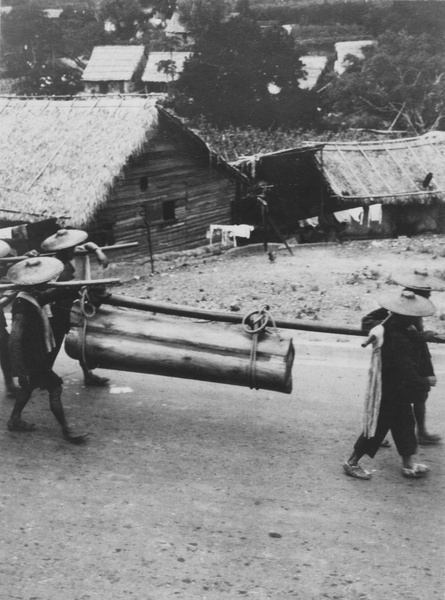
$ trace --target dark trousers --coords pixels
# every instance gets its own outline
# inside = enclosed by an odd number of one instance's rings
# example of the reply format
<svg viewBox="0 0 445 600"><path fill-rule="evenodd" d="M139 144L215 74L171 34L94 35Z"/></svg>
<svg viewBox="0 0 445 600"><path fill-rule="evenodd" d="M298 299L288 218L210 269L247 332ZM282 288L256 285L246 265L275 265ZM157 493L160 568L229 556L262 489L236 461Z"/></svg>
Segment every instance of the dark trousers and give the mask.
<svg viewBox="0 0 445 600"><path fill-rule="evenodd" d="M376 455L382 441L390 430L395 444L395 445L400 456L410 456L416 454L417 450L417 439L415 433L415 421L411 404L403 404L396 407L381 406L374 437L370 438L366 438L361 434L354 445L354 449L358 455L362 455L366 454L372 458Z"/></svg>

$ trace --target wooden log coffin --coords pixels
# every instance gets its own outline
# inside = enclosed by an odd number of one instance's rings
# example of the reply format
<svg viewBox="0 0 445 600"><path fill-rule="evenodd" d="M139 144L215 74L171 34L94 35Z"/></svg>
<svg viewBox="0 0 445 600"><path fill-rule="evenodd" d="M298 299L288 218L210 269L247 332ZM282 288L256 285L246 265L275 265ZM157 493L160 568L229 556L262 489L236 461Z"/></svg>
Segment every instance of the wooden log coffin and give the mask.
<svg viewBox="0 0 445 600"><path fill-rule="evenodd" d="M65 350L72 359L80 360L83 345L85 359L90 368L98 367L115 370L135 372L237 385L288 393L292 392L292 369L294 354L292 339L283 337L276 332L261 333L258 338L256 358L252 360L253 337L239 326L190 322L183 319L161 318L140 311L121 309L101 306L93 317L87 319L86 334L82 333L83 319L79 307L75 303L71 315L71 328L65 342Z"/></svg>

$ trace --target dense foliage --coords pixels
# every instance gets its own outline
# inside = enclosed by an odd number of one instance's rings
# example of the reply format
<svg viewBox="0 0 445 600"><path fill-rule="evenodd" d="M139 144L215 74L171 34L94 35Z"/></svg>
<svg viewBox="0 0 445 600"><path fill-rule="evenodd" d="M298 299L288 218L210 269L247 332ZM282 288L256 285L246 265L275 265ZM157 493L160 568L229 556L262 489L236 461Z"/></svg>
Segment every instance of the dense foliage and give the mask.
<svg viewBox="0 0 445 600"><path fill-rule="evenodd" d="M279 28L263 32L253 20L241 17L209 27L196 41L193 57L187 62L179 84L175 107L181 114L191 117L203 115L211 122L219 126L244 124L261 127L293 127L305 121L308 125L316 118L317 110L311 93L300 89L298 80L303 76L301 63L293 39Z"/></svg>
<svg viewBox="0 0 445 600"><path fill-rule="evenodd" d="M339 113L343 123L350 126L368 126L405 129L412 133L423 133L431 129L445 128L445 45L442 39L427 35L415 36L402 33L390 32L379 37L377 46L367 50L365 61L352 60L352 64L341 77L333 76L330 83L326 88L325 109Z"/></svg>

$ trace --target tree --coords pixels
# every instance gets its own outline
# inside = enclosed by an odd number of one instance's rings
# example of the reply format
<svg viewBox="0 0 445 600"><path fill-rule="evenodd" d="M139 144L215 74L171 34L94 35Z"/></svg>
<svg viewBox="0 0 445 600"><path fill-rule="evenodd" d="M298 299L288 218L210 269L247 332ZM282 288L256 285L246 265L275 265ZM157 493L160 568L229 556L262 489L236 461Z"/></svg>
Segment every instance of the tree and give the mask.
<svg viewBox="0 0 445 600"><path fill-rule="evenodd" d="M65 46L61 22L46 17L44 13L33 6L18 6L2 19L2 37L3 47L2 60L7 76L19 79L14 86L14 92L29 95L64 95L77 93L81 88L79 71L59 62L59 58L64 55Z"/></svg>
<svg viewBox="0 0 445 600"><path fill-rule="evenodd" d="M226 5L225 0L178 0L177 4L177 8L179 12L181 22L196 36L205 36L208 31L215 28L224 21L226 13Z"/></svg>
<svg viewBox="0 0 445 600"><path fill-rule="evenodd" d="M178 82L179 95L175 102L175 108L188 116L204 115L210 122L221 127L228 125L250 125L258 127L294 126L305 121L309 127L316 115L316 106L311 93L299 88L299 79L303 76L302 65L292 39L280 27L263 33L253 20L238 17L227 22L209 27L206 33L198 39L191 59L185 63L184 71ZM272 83L277 93L272 95L269 90Z"/></svg>
<svg viewBox="0 0 445 600"><path fill-rule="evenodd" d="M445 126L445 46L442 40L428 35L410 36L403 32L390 32L379 37L377 47L366 51L365 61L354 60L343 76L335 78L326 89L325 108L342 113L346 123L359 125L373 120L386 127L392 128L401 126L418 133Z"/></svg>
<svg viewBox="0 0 445 600"><path fill-rule="evenodd" d="M138 22L144 21L144 14L138 0L103 0L100 5L99 16L103 22L108 21L114 26L114 37L124 40L128 40L132 38L136 32Z"/></svg>

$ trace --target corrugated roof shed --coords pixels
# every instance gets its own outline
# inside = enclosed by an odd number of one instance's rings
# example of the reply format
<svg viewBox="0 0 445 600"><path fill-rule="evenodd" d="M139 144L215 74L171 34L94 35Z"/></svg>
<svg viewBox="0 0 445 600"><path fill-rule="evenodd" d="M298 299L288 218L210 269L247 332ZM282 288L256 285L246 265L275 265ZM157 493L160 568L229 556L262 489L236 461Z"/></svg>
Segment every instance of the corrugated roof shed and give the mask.
<svg viewBox="0 0 445 600"><path fill-rule="evenodd" d="M158 115L155 105L157 98L129 97L125 98L107 96L95 98L79 97L69 100L0 98L0 162L2 166L0 173L0 214L1 218L33 221L56 216L66 225L83 228L91 219L97 210L106 203L109 193L130 157L139 153L156 128Z"/></svg>
<svg viewBox="0 0 445 600"><path fill-rule="evenodd" d="M176 69L173 80L176 80L183 70L185 60L191 56L192 52L176 52L150 52L147 63L142 77L142 81L147 82L166 82L171 81L171 78L167 76L164 72L158 70L158 65L160 61L166 61L170 60L174 61Z"/></svg>
<svg viewBox="0 0 445 600"><path fill-rule="evenodd" d="M94 48L90 59L84 71L82 78L85 81L130 81L136 70L144 58L144 46L140 45L133 45L129 46L98 46Z"/></svg>

